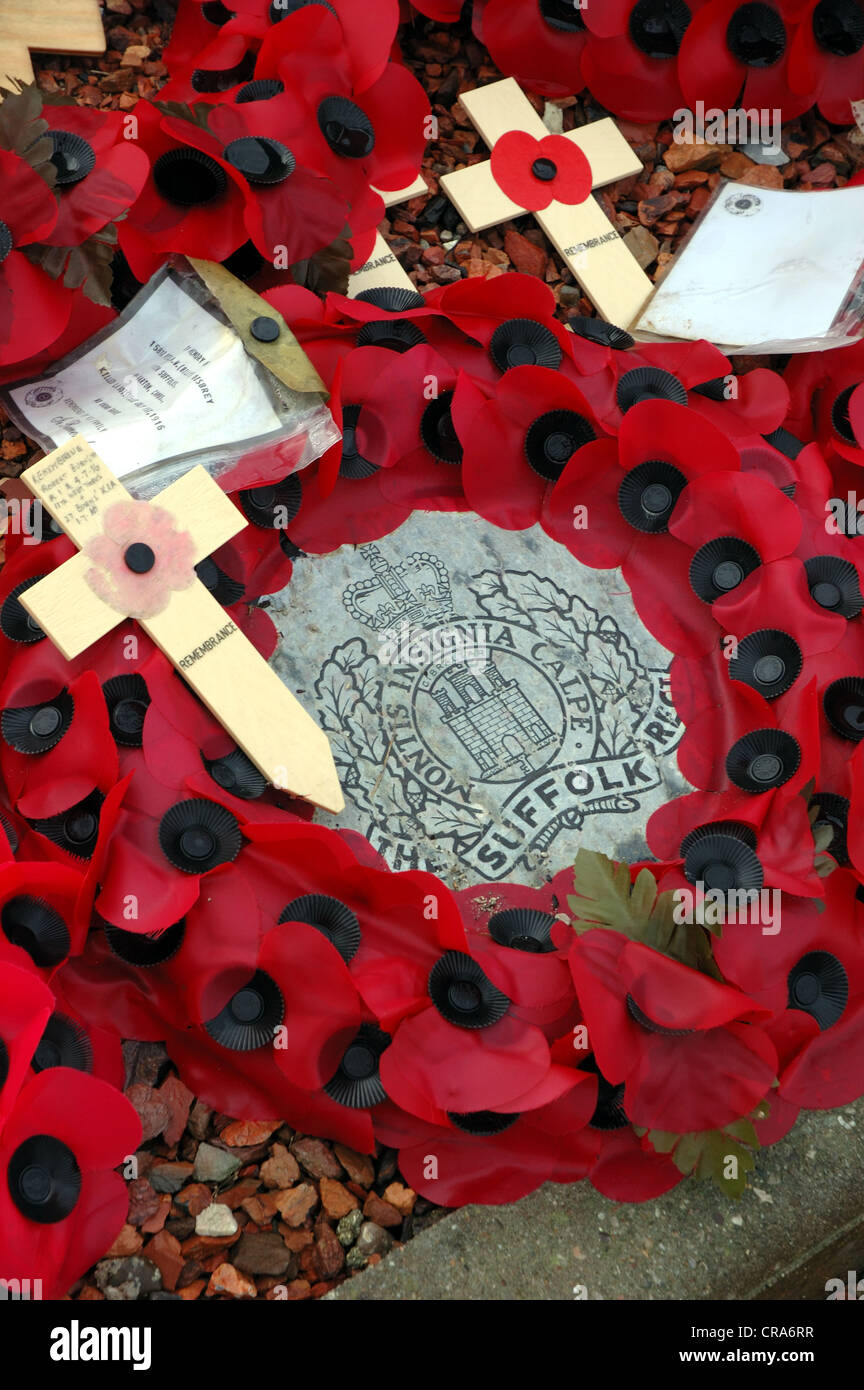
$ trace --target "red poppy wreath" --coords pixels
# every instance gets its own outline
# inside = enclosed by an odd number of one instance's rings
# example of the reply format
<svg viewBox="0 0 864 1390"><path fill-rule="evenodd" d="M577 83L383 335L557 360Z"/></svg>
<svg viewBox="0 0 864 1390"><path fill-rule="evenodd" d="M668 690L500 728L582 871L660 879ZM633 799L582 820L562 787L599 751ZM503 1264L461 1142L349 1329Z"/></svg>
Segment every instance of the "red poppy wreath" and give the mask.
<svg viewBox="0 0 864 1390"><path fill-rule="evenodd" d="M538 527L559 548L561 584L583 567L621 571L644 629L672 654L670 699L684 728L677 761L692 790L655 810L646 829L652 859L629 865L581 848L539 887L496 879L456 890L425 869L394 870L357 831L311 823L311 809L269 784L131 619L68 662L29 615L21 597L75 552L60 528L9 532L0 582L0 1270L6 1279L41 1279L44 1296L60 1296L110 1246L126 1217L127 1193L115 1170L140 1144L139 1118L122 1092L121 1039L163 1041L183 1083L208 1106L243 1119L281 1121L366 1154L393 1145L406 1182L436 1204L512 1202L544 1183L585 1180L617 1202L654 1199L693 1172L738 1195L757 1148L784 1137L802 1110L845 1106L864 1089L864 659L859 512L840 505L864 464L864 359L859 348L798 359L785 376L760 367L741 376L711 343L641 345L600 319L559 321L554 295L538 277L513 273L411 290L315 294L308 264L351 226L357 258L383 214L379 189L404 187L419 168L425 93L393 55L397 4L269 6L265 0L187 1L173 30L165 101L138 104L135 142L116 113L41 104L33 88L4 105L0 155L0 362L4 380L31 376L111 321L119 304L173 252L220 260L254 277L278 234L293 267L258 281L323 378L342 439L298 475L259 451L233 499L249 524L196 568L199 579L265 657L274 654L278 632L260 599L290 586L294 562L393 534L414 512L469 513L506 532ZM645 93L661 91L654 117L692 91L687 73L709 74L723 104L751 81L762 102L837 102L863 42L839 2L737 5L730 0L618 0L580 13L556 0L529 8L491 1L474 9L495 60L553 92L576 61L613 109L646 116ZM558 200L578 204L589 190L575 147L550 135ZM495 147L521 206L538 151L515 139ZM722 916L730 893L773 905L760 922ZM92 553L106 594L118 579L113 551ZM186 554L177 563L152 602L192 580ZM112 304L100 271L119 239ZM442 20L460 7L438 0L427 11Z"/></svg>

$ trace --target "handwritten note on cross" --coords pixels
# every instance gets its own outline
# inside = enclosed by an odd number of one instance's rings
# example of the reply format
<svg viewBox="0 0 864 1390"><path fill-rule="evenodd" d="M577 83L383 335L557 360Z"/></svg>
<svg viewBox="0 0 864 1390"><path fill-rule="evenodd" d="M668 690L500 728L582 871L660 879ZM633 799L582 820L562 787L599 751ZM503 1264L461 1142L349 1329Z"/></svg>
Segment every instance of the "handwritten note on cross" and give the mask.
<svg viewBox="0 0 864 1390"><path fill-rule="evenodd" d="M142 628L173 663L188 684L269 782L332 812L342 811L344 802L327 737L217 601L197 578L169 594L157 615L138 619ZM22 478L80 550L111 532L105 516L118 504L134 500L80 434L25 471ZM88 579L94 560L81 552L23 593L21 603L69 661L124 621L126 614L97 594ZM191 563L196 564L244 528L247 521L202 466L197 466L162 491L154 502L172 517L178 532L191 538ZM124 558L129 570L141 574L159 561L147 544L129 545Z"/></svg>
<svg viewBox="0 0 864 1390"><path fill-rule="evenodd" d="M590 194L584 202L571 206L555 201L534 216L603 318L626 329L643 307L655 287L633 257L595 199ZM491 149L504 134L517 129L539 139L550 134L515 80L510 78L461 94L460 99L471 120ZM493 177L491 160L440 177L440 186L452 200L470 229L476 232L526 213L526 209L508 197ZM641 172L643 165L609 117L567 133L564 137L578 147L589 161L594 189Z"/></svg>
<svg viewBox="0 0 864 1390"><path fill-rule="evenodd" d="M21 84L32 81L34 76L29 50L57 53L100 54L106 49L98 0L64 0L59 4L37 5L31 0L0 0L0 83L13 79Z"/></svg>

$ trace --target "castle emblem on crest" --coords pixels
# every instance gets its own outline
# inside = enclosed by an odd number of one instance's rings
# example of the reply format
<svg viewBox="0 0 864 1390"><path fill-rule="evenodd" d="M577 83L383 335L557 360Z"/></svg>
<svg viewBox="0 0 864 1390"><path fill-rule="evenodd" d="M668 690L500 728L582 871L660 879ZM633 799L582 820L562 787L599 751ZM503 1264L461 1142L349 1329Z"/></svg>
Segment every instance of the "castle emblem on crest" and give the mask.
<svg viewBox="0 0 864 1390"><path fill-rule="evenodd" d="M459 577L458 586L441 556L421 548L400 556L372 543L357 548L370 573L345 587L342 603L359 633L332 650L315 684L317 714L329 736L346 796L360 815L358 825L395 868L426 867L456 882L506 878L521 866L535 871L562 832L580 830L589 816L638 810L644 796L661 785L658 760L673 751L682 732L668 695L666 672L645 668L636 648L612 617L532 571L500 570Z"/></svg>

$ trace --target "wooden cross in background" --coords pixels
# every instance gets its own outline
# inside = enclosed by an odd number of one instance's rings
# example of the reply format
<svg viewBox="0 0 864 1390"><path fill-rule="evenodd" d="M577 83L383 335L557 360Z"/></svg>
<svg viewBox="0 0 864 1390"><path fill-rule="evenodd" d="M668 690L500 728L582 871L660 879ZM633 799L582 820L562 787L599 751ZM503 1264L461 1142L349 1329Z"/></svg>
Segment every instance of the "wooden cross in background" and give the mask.
<svg viewBox="0 0 864 1390"><path fill-rule="evenodd" d="M594 196L589 195L585 202L573 206L554 201L545 210L535 213L536 219L602 317L625 330L638 315L655 287L630 253ZM521 130L539 139L550 133L515 80L510 78L461 94L459 99L490 149L506 132ZM490 160L441 176L440 185L454 203L469 228L476 232L527 213L507 196L494 179ZM642 163L609 117L566 133L565 137L580 148L591 166L593 189L642 172Z"/></svg>
<svg viewBox="0 0 864 1390"><path fill-rule="evenodd" d="M328 740L324 733L197 577L188 587L173 592L161 612L138 622L180 672L184 679L270 783L337 814L345 807ZM22 478L80 550L104 530L105 513L117 503L134 500L80 434L25 471ZM98 597L84 577L95 562L81 552L21 594L21 603L69 661L124 621L125 615ZM192 539L196 564L244 528L247 521L200 464L163 490L155 500ZM152 569L153 551L145 544L128 547L128 568L140 573L141 556L129 557L129 550L149 551L143 562Z"/></svg>
<svg viewBox="0 0 864 1390"><path fill-rule="evenodd" d="M360 293L371 288L393 287L416 291L415 286L388 245L380 231L378 231L372 253L367 262L349 277L348 297L355 297ZM400 190L390 191L378 190L387 208L407 201L415 197L428 195L429 188L422 174L409 186Z"/></svg>
<svg viewBox="0 0 864 1390"><path fill-rule="evenodd" d="M105 49L105 39L97 0L55 0L47 4L32 0L0 0L0 84L9 86L10 79L22 84L34 81L34 73L29 54L30 50L54 53L101 54Z"/></svg>

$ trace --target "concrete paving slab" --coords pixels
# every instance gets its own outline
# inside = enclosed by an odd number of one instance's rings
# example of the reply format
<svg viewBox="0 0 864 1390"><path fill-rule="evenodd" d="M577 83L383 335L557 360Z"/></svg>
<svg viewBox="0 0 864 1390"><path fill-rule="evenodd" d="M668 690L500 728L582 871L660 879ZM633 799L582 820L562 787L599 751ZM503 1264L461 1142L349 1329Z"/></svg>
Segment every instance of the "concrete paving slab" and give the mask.
<svg viewBox="0 0 864 1390"><path fill-rule="evenodd" d="M327 1295L330 1300L575 1300L731 1300L765 1298L826 1298L825 1281L864 1267L864 1205L860 1181L864 1167L864 1099L837 1111L805 1113L787 1138L759 1155L751 1186L737 1204L708 1184L686 1181L657 1201L633 1205L614 1204L584 1183L568 1187L551 1184L508 1208L469 1207L450 1215L381 1262Z"/></svg>

